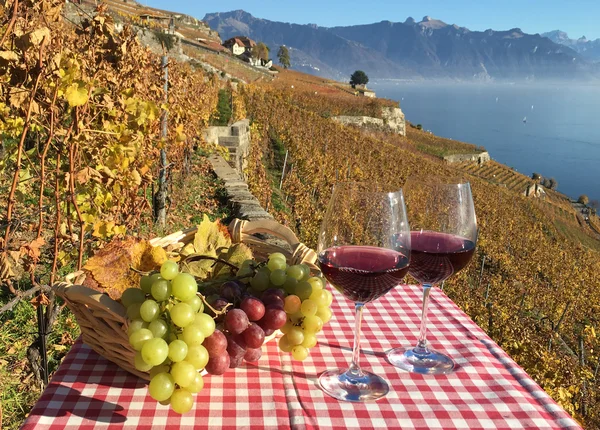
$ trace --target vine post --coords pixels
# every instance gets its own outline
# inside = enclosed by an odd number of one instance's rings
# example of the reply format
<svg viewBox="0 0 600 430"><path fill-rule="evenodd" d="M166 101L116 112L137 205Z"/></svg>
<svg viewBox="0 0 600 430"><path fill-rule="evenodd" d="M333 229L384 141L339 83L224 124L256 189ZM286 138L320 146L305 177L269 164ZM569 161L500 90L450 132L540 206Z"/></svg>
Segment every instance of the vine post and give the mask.
<svg viewBox="0 0 600 430"><path fill-rule="evenodd" d="M166 224L166 205L168 185L167 178L167 167L166 143L168 128L168 121L167 123L168 111L164 106L161 113L161 134L162 146L160 152L160 167L158 179L158 189L154 197L154 216L157 223L163 228ZM163 55L161 59L161 67L164 72L164 103L166 104L168 100L168 55Z"/></svg>

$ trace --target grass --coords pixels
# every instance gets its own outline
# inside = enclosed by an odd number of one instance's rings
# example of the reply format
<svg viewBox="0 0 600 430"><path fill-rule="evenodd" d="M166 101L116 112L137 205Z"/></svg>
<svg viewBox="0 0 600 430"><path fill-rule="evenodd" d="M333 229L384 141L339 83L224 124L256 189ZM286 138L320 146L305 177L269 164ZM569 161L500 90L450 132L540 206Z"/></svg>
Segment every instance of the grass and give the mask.
<svg viewBox="0 0 600 430"><path fill-rule="evenodd" d="M37 317L35 307L27 301L22 301L11 310L0 315L0 397L2 409L2 430L18 429L41 394L43 388L37 385L27 359L27 350L37 337ZM175 231L191 227L200 222L205 212L213 220L218 218L228 221L231 215L224 203L225 192L221 182L216 179L212 173L208 160L199 153L194 153L191 158L191 167L187 177L177 172L173 175L171 188L169 194L171 201L167 217L167 225L163 228L151 225L145 226L136 233L143 237L162 236ZM49 372L54 373L80 332L74 317L66 306L60 314L47 343ZM14 297L2 288L0 292L0 307ZM75 270L74 264L62 266L58 273L61 277ZM31 287L28 281L22 281L15 286L19 290L24 291Z"/></svg>

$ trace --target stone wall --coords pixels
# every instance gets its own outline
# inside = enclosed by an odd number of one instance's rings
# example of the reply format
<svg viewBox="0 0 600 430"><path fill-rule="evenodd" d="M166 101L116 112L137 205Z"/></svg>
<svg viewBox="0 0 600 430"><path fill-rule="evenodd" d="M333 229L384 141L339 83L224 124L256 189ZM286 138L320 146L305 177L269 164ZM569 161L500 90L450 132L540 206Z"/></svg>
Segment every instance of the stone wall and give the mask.
<svg viewBox="0 0 600 430"><path fill-rule="evenodd" d="M404 136L406 135L405 122L405 117L400 108L390 107L388 108L382 108L382 118L377 118L365 116L340 116L332 117L333 120L344 125L352 125L360 127L389 131Z"/></svg>
<svg viewBox="0 0 600 430"><path fill-rule="evenodd" d="M267 212L262 207L256 198L249 192L247 183L243 180L238 172L233 168L219 155L213 155L208 158L215 174L219 179L223 180L227 195L228 205L236 218L249 220L266 219L274 218Z"/></svg>
<svg viewBox="0 0 600 430"><path fill-rule="evenodd" d="M232 167L237 170L242 177L244 176L243 172L247 166L247 157L250 147L250 131L248 119L243 119L230 126L218 127L220 126L209 127L203 131L203 136L207 143L217 144L227 148L230 154L230 158L229 162Z"/></svg>
<svg viewBox="0 0 600 430"><path fill-rule="evenodd" d="M481 164L485 162L490 161L490 156L488 152L480 152L482 153L461 154L457 154L445 156L444 159L446 162L453 163L468 161L475 161Z"/></svg>

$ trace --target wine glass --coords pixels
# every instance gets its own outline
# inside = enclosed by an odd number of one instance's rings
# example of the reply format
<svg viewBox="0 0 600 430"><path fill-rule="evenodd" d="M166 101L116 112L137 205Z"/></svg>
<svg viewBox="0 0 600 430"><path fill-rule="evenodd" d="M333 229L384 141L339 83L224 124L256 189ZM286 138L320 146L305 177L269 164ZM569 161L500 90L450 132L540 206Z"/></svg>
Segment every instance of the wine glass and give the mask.
<svg viewBox="0 0 600 430"><path fill-rule="evenodd" d="M390 388L383 378L361 369L359 364L361 319L364 305L380 297L399 284L408 271L410 255L410 233L402 191L386 192L375 184L357 183L340 183L335 186L321 227L318 244L318 261L324 276L334 287L348 299L354 301L356 314L352 360L349 368L324 371L319 378L319 385L325 392L336 399L357 402L376 400L386 395Z"/></svg>
<svg viewBox="0 0 600 430"><path fill-rule="evenodd" d="M454 369L455 363L451 358L428 347L426 337L427 311L428 301L431 288L448 278L465 267L473 256L478 231L470 184L459 179L451 179L434 177L409 178L404 187L408 214L411 225L411 263L408 273L421 284L423 291L422 313L420 331L417 345L413 348L396 348L388 351L387 356L390 363L397 367L411 372L425 374L448 374Z"/></svg>

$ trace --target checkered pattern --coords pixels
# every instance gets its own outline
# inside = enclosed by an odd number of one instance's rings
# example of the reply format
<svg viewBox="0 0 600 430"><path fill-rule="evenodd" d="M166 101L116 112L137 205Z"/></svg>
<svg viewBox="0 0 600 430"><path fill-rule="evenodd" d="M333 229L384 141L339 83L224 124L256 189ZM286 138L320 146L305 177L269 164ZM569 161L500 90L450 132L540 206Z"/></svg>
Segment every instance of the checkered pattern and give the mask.
<svg viewBox="0 0 600 430"><path fill-rule="evenodd" d="M24 424L23 429L176 428L309 428L357 429L376 428L436 429L577 429L582 428L563 410L479 328L440 291L435 288L430 297L429 322L429 340L433 347L450 355L458 364L457 370L449 375L434 376L409 374L388 364L384 352L390 348L415 344L418 333L421 293L418 287L397 287L380 299L368 305L364 312L361 362L362 366L386 378L392 386L389 395L376 402L363 404L340 402L324 394L317 386L317 376L326 369L347 366L351 353L354 306L336 292L333 307L334 317L319 336L319 345L313 349L308 359L301 363L292 361L288 354L279 353L275 340L265 344L263 357L257 364L229 370L224 376L205 376L205 389L196 396L195 406L190 413L180 417L148 396L145 383L102 358L81 343L75 344Z"/></svg>

